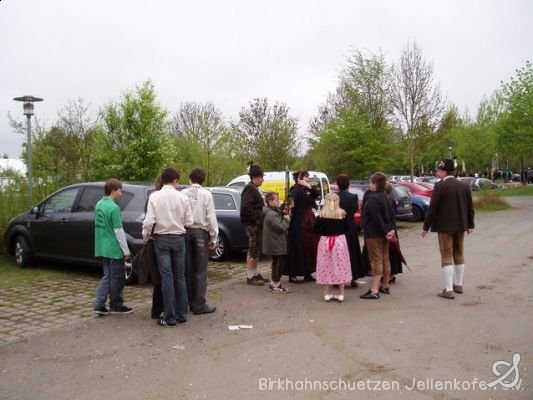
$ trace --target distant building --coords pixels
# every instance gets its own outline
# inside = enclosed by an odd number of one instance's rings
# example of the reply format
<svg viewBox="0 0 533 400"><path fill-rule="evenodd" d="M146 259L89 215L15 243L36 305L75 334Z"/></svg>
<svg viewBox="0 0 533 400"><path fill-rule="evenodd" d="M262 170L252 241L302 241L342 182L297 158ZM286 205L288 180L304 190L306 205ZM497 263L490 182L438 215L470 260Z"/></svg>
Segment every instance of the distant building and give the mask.
<svg viewBox="0 0 533 400"><path fill-rule="evenodd" d="M4 171L10 170L18 173L22 175L25 175L27 171L26 165L23 160L19 159L1 159L0 157L0 176L2 176Z"/></svg>

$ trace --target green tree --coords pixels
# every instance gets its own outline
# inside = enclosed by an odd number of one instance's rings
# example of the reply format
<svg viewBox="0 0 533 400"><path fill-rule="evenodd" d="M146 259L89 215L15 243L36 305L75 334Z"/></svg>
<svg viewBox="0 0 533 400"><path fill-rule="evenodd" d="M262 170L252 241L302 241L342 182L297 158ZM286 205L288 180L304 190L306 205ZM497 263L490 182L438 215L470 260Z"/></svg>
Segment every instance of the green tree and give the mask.
<svg viewBox="0 0 533 400"><path fill-rule="evenodd" d="M152 181L171 157L173 146L169 146L170 140L169 126L166 119L167 113L157 102L153 84L148 81L136 87L134 91L126 91L118 103L111 102L105 106L101 112L102 128L98 133L98 149L96 163L96 175L101 179L105 179L111 176L124 180L135 181Z"/></svg>
<svg viewBox="0 0 533 400"><path fill-rule="evenodd" d="M249 108L243 108L239 114L239 122L231 125L234 146L245 159L252 161L261 165L264 170L281 170L287 165L291 165L299 146L297 135L297 120L289 115L289 108L283 103L276 103L270 107L267 98L260 99L256 98L249 104Z"/></svg>
<svg viewBox="0 0 533 400"><path fill-rule="evenodd" d="M342 172L346 173L355 178L365 178L378 169L385 170L390 167L390 161L388 157L390 145L390 131L389 127L375 128L371 127L372 117L365 114L359 114L353 110L342 110L335 119L326 125L319 133L318 137L312 141L314 161L318 169L333 177Z"/></svg>
<svg viewBox="0 0 533 400"><path fill-rule="evenodd" d="M392 107L390 94L391 80L391 71L382 54L375 55L356 50L349 58L339 78L339 83L334 93L329 95L326 104L319 108L319 115L311 121L309 129L312 148L307 158L311 155L317 168L324 171L332 177L343 171L354 177L366 177L377 169L386 169L395 164L391 154L397 154L393 149L401 147L399 141L390 122Z"/></svg>
<svg viewBox="0 0 533 400"><path fill-rule="evenodd" d="M206 173L206 184L211 185L212 158L214 153L216 153L220 140L226 129L223 121L221 112L214 107L213 103L200 104L192 102L182 103L178 112L174 115L172 125L172 131L178 138L179 147L188 149L191 155L200 153L200 162L196 165L201 165L205 167Z"/></svg>
<svg viewBox="0 0 533 400"><path fill-rule="evenodd" d="M435 133L444 112L444 104L439 87L433 81L433 66L425 61L421 50L417 44L413 43L406 46L402 53L398 64L393 66L393 81L392 100L399 128L403 132L409 161L411 176L414 175L416 165L420 161L418 155L421 151L422 145L427 139L425 136Z"/></svg>
<svg viewBox="0 0 533 400"><path fill-rule="evenodd" d="M517 70L515 76L511 78L510 82L502 84L500 91L503 104L503 111L499 119L497 127L497 140L498 146L502 153L507 158L514 158L520 162L520 170L524 171L524 160L533 156L533 67L531 62L527 61L525 66Z"/></svg>

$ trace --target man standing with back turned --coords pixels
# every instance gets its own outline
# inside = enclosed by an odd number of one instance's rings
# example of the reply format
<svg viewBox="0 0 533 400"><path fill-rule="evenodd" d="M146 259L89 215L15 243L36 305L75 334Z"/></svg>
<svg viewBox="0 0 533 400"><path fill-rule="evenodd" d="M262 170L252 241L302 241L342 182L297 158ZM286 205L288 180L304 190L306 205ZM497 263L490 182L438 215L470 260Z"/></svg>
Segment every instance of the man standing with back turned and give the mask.
<svg viewBox="0 0 533 400"><path fill-rule="evenodd" d="M437 166L437 176L442 180L435 184L428 212L423 226L422 237L425 237L429 229L434 232L438 232L439 245L441 257L442 271L444 283L444 290L437 295L447 299L455 299L454 293L463 294L463 278L465 266L464 261L464 235L465 231L470 235L474 230L474 211L470 187L456 179L453 175L455 168L453 159L444 159Z"/></svg>
<svg viewBox="0 0 533 400"><path fill-rule="evenodd" d="M204 169L200 168L194 168L189 175L189 182L191 186L181 192L188 197L190 202L194 223L186 228L186 276L189 307L193 314L204 314L211 313L216 311L216 307L210 306L206 303L206 295L208 276L208 266L209 250L213 250L217 247L218 226L212 193L201 186L205 179L206 174Z"/></svg>
<svg viewBox="0 0 533 400"><path fill-rule="evenodd" d="M154 192L149 197L147 210L142 230L144 240L147 240L154 226L154 241L157 264L161 277L161 286L163 298L164 312L157 321L158 325L168 327L175 326L177 322L182 323L186 322L188 306L186 282L185 277L185 261L186 253L185 240L186 226L193 225L193 220L189 201L187 197L178 191L180 174L174 168L165 168L161 174L162 189Z"/></svg>

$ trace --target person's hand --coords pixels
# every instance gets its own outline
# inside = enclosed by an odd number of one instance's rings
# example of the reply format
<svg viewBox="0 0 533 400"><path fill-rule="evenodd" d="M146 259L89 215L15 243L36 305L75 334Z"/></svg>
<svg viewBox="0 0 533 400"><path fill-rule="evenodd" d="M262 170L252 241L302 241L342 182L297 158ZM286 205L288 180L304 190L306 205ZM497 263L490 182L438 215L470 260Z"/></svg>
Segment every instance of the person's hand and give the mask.
<svg viewBox="0 0 533 400"><path fill-rule="evenodd" d="M124 261L129 262L131 261L131 256L129 255L125 255L124 257Z"/></svg>
<svg viewBox="0 0 533 400"><path fill-rule="evenodd" d="M474 233L474 229L468 229L467 232L468 235L470 235Z"/></svg>
<svg viewBox="0 0 533 400"><path fill-rule="evenodd" d="M422 230L421 235L422 238L425 238L427 234L427 231L426 230Z"/></svg>
<svg viewBox="0 0 533 400"><path fill-rule="evenodd" d="M215 250L217 246L217 242L210 242L208 246L209 250Z"/></svg>

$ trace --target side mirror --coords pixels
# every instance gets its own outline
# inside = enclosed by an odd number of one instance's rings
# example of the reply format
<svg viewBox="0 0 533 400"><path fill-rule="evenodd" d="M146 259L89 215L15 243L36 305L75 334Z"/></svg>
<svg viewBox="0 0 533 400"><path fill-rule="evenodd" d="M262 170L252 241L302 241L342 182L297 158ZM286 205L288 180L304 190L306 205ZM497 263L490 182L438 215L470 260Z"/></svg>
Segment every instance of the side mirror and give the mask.
<svg viewBox="0 0 533 400"><path fill-rule="evenodd" d="M39 208L40 207L36 206L32 208L31 211L32 214L39 214Z"/></svg>

